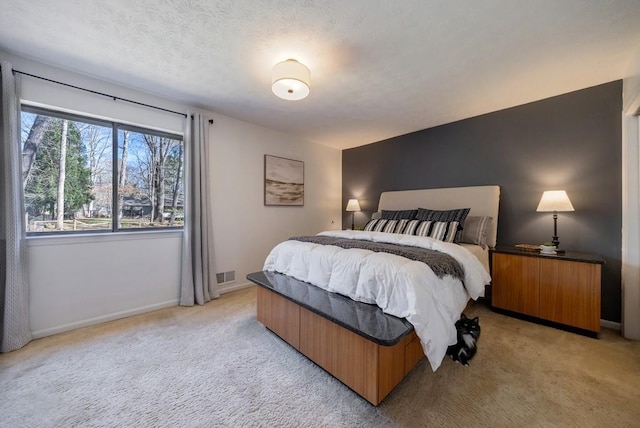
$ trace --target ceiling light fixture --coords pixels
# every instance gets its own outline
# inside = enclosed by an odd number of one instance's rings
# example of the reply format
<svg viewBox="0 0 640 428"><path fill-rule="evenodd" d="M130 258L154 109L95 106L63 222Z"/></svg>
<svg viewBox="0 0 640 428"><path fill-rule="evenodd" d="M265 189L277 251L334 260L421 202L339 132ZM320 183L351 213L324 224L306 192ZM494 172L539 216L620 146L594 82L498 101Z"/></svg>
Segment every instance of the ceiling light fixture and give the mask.
<svg viewBox="0 0 640 428"><path fill-rule="evenodd" d="M286 100L300 100L306 97L310 91L310 70L304 65L294 59L289 59L274 65L272 73L272 90L275 95Z"/></svg>

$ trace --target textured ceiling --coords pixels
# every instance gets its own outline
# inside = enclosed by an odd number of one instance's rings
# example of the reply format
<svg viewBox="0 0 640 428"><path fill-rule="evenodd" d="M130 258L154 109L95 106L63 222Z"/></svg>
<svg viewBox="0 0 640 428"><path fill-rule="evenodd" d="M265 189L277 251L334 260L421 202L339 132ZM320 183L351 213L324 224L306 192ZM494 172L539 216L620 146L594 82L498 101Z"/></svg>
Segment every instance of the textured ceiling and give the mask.
<svg viewBox="0 0 640 428"><path fill-rule="evenodd" d="M640 53L640 0L400 0L396 1L368 0L220 0L0 0L0 50L144 90L337 148L352 147L626 77L631 64ZM270 92L270 73L274 63L294 57L311 68L311 95L297 102L283 101Z"/></svg>

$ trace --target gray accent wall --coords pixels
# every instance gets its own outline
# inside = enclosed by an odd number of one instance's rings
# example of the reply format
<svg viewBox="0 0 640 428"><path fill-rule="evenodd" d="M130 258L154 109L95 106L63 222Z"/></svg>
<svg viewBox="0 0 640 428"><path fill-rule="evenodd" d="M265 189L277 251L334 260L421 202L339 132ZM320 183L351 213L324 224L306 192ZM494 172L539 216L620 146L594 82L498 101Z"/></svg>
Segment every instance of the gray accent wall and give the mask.
<svg viewBox="0 0 640 428"><path fill-rule="evenodd" d="M551 239L553 232L552 213L537 213L536 208L544 190L565 189L573 204L575 212L558 213L558 231L560 246L567 250L598 254L606 260L602 276L602 318L615 322L621 321L622 164L621 137L622 81L615 81L590 88L389 139L368 145L346 150L342 152L343 209L349 198L358 198L363 211L355 214L356 227L362 227L377 208L380 193L384 191L497 184L501 187L500 209L498 229L498 247L526 243L538 244ZM350 228L351 213L343 213L343 228Z"/></svg>

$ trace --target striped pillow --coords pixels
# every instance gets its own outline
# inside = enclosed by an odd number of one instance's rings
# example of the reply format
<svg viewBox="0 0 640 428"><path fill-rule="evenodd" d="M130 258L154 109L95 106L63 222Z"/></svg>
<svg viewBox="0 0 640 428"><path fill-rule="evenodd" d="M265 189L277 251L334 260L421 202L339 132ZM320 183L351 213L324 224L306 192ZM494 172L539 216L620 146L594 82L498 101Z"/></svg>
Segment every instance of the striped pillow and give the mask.
<svg viewBox="0 0 640 428"><path fill-rule="evenodd" d="M419 208L415 218L419 220L444 221L456 221L463 224L470 210L470 208L447 210L442 211L440 210L433 210L429 209Z"/></svg>
<svg viewBox="0 0 640 428"><path fill-rule="evenodd" d="M409 220L414 219L417 212L417 208L413 210L382 210L381 214L381 218L386 219L400 220L401 219L407 219Z"/></svg>
<svg viewBox="0 0 640 428"><path fill-rule="evenodd" d="M388 233L401 233L405 226L408 221L407 219L403 219L399 220L388 220L387 224L386 225L382 231Z"/></svg>
<svg viewBox="0 0 640 428"><path fill-rule="evenodd" d="M446 242L454 242L454 241L459 225L457 221L448 222L444 221L422 221L416 220L417 224L411 224L411 227L407 226L405 229L405 233L410 231L417 236L424 236L429 237Z"/></svg>
<svg viewBox="0 0 640 428"><path fill-rule="evenodd" d="M417 233L415 233L417 228L421 222L420 220L409 220L402 232L401 233L409 235L414 235Z"/></svg>
<svg viewBox="0 0 640 428"><path fill-rule="evenodd" d="M379 229L384 227L386 224L388 220L384 219L371 219L365 226L363 230L366 231L379 231Z"/></svg>
<svg viewBox="0 0 640 428"><path fill-rule="evenodd" d="M365 226L364 231L371 231L391 233L400 233L404 230L405 226L409 220L405 219L398 220L382 219L371 219Z"/></svg>
<svg viewBox="0 0 640 428"><path fill-rule="evenodd" d="M458 232L455 237L453 242L460 242L462 238L463 225L470 210L470 208L466 208L440 211L442 210L435 210L419 208L416 215L416 219L425 221L426 220L444 222L458 222Z"/></svg>

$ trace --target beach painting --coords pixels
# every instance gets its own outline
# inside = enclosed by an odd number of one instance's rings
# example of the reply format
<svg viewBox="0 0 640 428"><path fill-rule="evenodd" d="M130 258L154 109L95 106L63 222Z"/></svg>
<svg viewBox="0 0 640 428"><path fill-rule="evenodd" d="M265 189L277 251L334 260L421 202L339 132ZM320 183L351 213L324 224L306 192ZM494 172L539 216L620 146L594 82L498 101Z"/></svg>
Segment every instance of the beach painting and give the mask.
<svg viewBox="0 0 640 428"><path fill-rule="evenodd" d="M265 155L264 160L264 205L287 206L304 206L304 162L270 155Z"/></svg>

